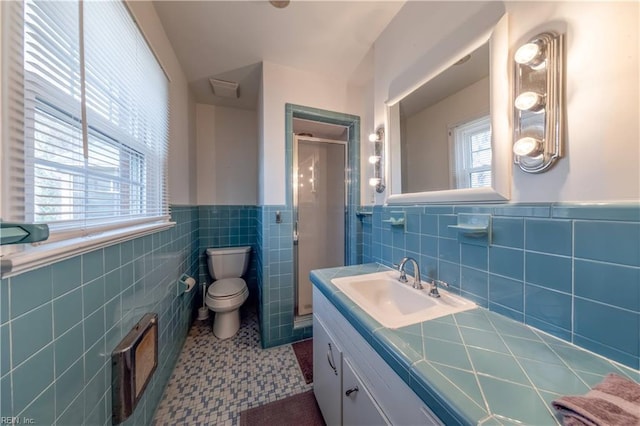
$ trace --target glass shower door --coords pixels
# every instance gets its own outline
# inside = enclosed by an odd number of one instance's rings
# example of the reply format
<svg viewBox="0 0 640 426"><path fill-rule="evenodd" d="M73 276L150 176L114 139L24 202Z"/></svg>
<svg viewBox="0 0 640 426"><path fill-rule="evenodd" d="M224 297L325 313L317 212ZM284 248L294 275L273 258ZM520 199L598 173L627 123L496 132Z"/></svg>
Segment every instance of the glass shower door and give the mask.
<svg viewBox="0 0 640 426"><path fill-rule="evenodd" d="M296 163L294 181L294 217L295 223L294 240L296 255L296 316L312 314L312 287L309 277L310 270L345 265L345 177L346 143L335 141L296 137L294 157Z"/></svg>

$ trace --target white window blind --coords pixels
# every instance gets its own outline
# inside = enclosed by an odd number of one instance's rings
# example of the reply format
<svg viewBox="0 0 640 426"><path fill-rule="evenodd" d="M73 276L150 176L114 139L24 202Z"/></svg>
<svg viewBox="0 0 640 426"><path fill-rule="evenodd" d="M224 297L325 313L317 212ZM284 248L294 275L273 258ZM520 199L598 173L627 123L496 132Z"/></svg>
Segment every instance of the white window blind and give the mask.
<svg viewBox="0 0 640 426"><path fill-rule="evenodd" d="M15 69L22 68L20 73L11 76L16 89L7 97L3 89L3 109L10 111L11 133L4 134L3 195L3 220L48 223L54 239L88 234L140 223L168 220L166 177L169 108L167 78L123 2L59 2L26 0L3 9L3 22L6 8L21 24L17 29L14 21L8 38L12 46L8 61ZM16 41L19 37L21 41L19 50Z"/></svg>
<svg viewBox="0 0 640 426"><path fill-rule="evenodd" d="M450 132L450 137L453 138L452 145L454 148L455 165L454 174L454 179L456 183L456 188L468 188L491 187L491 165L492 161L490 116L486 116L454 127Z"/></svg>

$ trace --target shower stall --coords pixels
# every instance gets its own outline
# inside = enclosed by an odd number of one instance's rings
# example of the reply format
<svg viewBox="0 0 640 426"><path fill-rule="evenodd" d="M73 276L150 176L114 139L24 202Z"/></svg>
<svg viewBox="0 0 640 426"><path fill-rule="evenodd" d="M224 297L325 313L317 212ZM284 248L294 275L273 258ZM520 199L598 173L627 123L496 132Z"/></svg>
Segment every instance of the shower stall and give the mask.
<svg viewBox="0 0 640 426"><path fill-rule="evenodd" d="M309 279L310 270L345 265L345 229L347 208L347 177L348 141L343 141L295 135L293 147L293 193L295 304L295 316L299 318L312 313L312 285Z"/></svg>

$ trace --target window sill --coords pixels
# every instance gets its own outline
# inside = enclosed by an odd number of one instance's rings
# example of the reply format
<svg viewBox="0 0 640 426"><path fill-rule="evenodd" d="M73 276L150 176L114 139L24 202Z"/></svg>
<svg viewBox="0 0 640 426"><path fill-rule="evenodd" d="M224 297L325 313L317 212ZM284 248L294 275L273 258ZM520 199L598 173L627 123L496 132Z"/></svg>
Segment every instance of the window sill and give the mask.
<svg viewBox="0 0 640 426"><path fill-rule="evenodd" d="M165 230L175 226L175 222L149 223L107 231L97 234L48 243L36 246L30 246L21 251L10 254L0 259L0 278L6 278L16 275L72 257L98 249Z"/></svg>

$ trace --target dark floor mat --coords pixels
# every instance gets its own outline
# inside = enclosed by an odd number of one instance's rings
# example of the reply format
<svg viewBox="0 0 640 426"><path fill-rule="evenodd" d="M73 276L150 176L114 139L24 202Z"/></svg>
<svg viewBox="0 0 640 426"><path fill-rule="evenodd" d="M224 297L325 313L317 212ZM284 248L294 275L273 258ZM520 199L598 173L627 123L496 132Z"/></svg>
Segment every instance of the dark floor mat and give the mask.
<svg viewBox="0 0 640 426"><path fill-rule="evenodd" d="M307 384L313 382L313 339L308 339L303 341L297 342L292 344L293 349Z"/></svg>
<svg viewBox="0 0 640 426"><path fill-rule="evenodd" d="M281 426L326 426L312 390L306 392L272 402L268 404L246 410L240 413L240 426L276 425Z"/></svg>

